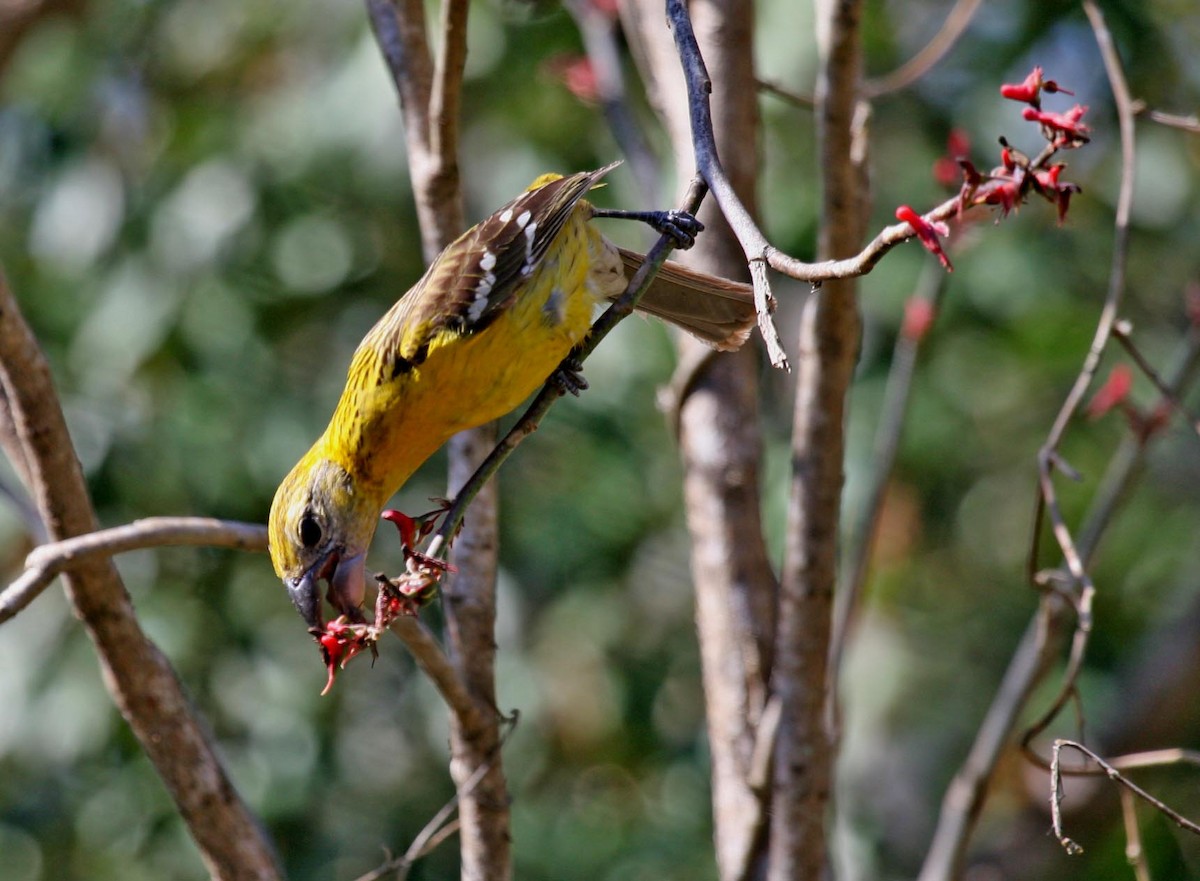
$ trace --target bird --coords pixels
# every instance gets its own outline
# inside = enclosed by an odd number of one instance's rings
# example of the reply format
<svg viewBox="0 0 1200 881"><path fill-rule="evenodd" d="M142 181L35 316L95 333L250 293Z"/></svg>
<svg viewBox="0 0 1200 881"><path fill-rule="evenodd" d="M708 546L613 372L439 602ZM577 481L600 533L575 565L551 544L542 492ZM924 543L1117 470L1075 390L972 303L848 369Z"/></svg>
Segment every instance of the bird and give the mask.
<svg viewBox="0 0 1200 881"><path fill-rule="evenodd" d="M351 358L345 386L327 428L278 486L269 515L269 550L275 571L311 633L319 638L325 627L320 586L327 582L326 600L340 614L359 621L365 593L365 556L386 503L424 462L455 433L487 423L511 411L549 378L589 332L595 305L621 296L627 277L645 258L609 243L592 221L609 216L647 222L686 248L702 226L682 212L638 212L596 208L585 197L618 162L593 171L539 176L524 192L445 247L411 289L368 331ZM750 286L693 271L667 261L637 307L681 327L719 351L735 350L746 340L757 318Z"/></svg>

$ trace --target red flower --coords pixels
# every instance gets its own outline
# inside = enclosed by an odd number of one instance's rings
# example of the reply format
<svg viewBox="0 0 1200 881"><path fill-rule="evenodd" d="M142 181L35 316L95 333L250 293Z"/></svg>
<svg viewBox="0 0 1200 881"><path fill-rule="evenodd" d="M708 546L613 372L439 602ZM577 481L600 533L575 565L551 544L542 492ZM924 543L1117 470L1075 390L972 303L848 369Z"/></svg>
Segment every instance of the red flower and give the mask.
<svg viewBox="0 0 1200 881"><path fill-rule="evenodd" d="M546 70L555 77L577 98L584 103L593 104L599 103L600 99L598 81L595 71L589 59L582 55L567 55L563 54L550 59L546 63Z"/></svg>
<svg viewBox="0 0 1200 881"><path fill-rule="evenodd" d="M1071 195L1082 191L1077 184L1066 182L1060 182L1058 178L1065 165L1061 163L1057 163L1048 169L1036 172L1034 179L1034 188L1042 195L1056 204L1058 212L1058 220L1059 226L1064 222L1068 211Z"/></svg>
<svg viewBox="0 0 1200 881"><path fill-rule="evenodd" d="M922 340L931 327L936 316L936 311L932 302L926 298L914 296L908 299L905 304L901 333L905 338L918 342Z"/></svg>
<svg viewBox="0 0 1200 881"><path fill-rule="evenodd" d="M937 221L929 221L919 215L909 205L902 205L896 209L895 215L898 220L908 223L923 246L937 257L947 271L952 273L953 269L951 262L941 246L939 235L949 235L949 230L945 223Z"/></svg>
<svg viewBox="0 0 1200 881"><path fill-rule="evenodd" d="M326 630L317 638L328 673L327 683L321 693L322 697L331 690L338 670L344 668L347 662L366 647L368 642L363 628L350 625L343 616L326 624Z"/></svg>
<svg viewBox="0 0 1200 881"><path fill-rule="evenodd" d="M1049 135L1053 135L1053 140L1056 146L1085 143L1090 139L1090 127L1080 121L1088 108L1077 104L1065 113L1057 113L1039 110L1033 107L1026 107L1022 115L1026 120L1038 122Z"/></svg>
<svg viewBox="0 0 1200 881"><path fill-rule="evenodd" d="M1021 84L1005 84L1000 87L1000 94L1006 98L1031 104L1035 108L1040 107L1040 93L1044 91L1051 93L1061 92L1073 96L1074 93L1061 87L1054 80L1044 80L1043 75L1043 69L1036 65Z"/></svg>
<svg viewBox="0 0 1200 881"><path fill-rule="evenodd" d="M992 185L985 189L982 201L986 204L996 205L1000 206L1003 217L1019 207L1024 198L1024 185L1027 175L1021 173L1019 177L1001 178L992 178Z"/></svg>
<svg viewBox="0 0 1200 881"><path fill-rule="evenodd" d="M1087 409L1088 415L1094 419L1104 415L1115 407L1120 406L1127 398L1132 387L1133 376L1130 367L1123 363L1114 366L1108 378L1094 396L1089 404Z"/></svg>
<svg viewBox="0 0 1200 881"><path fill-rule="evenodd" d="M970 147L970 141L966 132L960 129L952 129L947 138L946 153L935 161L933 168L934 177L937 182L945 186L951 186L959 181L959 162L965 159L969 153Z"/></svg>

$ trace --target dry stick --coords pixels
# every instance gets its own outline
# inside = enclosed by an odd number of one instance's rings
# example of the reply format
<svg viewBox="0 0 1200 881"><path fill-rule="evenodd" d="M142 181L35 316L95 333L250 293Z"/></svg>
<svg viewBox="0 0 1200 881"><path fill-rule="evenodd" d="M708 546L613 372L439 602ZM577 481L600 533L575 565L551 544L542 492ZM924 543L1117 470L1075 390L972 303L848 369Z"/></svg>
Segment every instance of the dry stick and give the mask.
<svg viewBox="0 0 1200 881"><path fill-rule="evenodd" d="M681 337L678 350L680 361L671 384L675 399L666 410L678 437L695 597L695 619L705 700L705 719L711 755L710 773L714 855L718 876L729 881L753 878L765 862L768 793L778 706L766 700L776 583L763 537L760 491L761 426L758 418L759 380L754 352L714 357L705 347ZM736 189L752 208L759 126L757 102L744 100L753 90L754 9L751 0L721 0L692 6L696 38L714 72L712 114L714 140L729 163L724 169ZM685 73L671 32L662 27L663 0L635 0L621 4L624 25L651 102L667 131L676 168L695 167L691 117L685 100ZM683 258L696 269L734 278L745 263L740 247L720 217L719 206L710 202L704 221L710 225L701 247Z"/></svg>
<svg viewBox="0 0 1200 881"><path fill-rule="evenodd" d="M1133 104L1118 56L1101 12L1091 0L1084 0L1083 6L1091 24L1103 59L1116 106L1121 136L1122 174L1114 225L1115 229L1112 261L1107 295L1091 346L1079 374L1062 407L1038 456L1039 492L1036 505L1028 567L1031 583L1046 588L1053 575L1036 571L1042 522L1048 519L1073 581L1080 589L1075 603L1078 621L1059 693L1048 709L1029 729L1022 740L1026 746L1049 725L1069 699L1082 666L1092 624L1091 613L1095 590L1059 505L1052 473L1060 461L1058 450L1069 423L1080 406L1110 339L1124 293L1129 234L1129 221L1134 190L1135 156Z"/></svg>
<svg viewBox="0 0 1200 881"><path fill-rule="evenodd" d="M1149 113L1150 118L1157 123L1195 134L1200 134L1200 119L1195 115L1184 116L1152 110Z"/></svg>
<svg viewBox="0 0 1200 881"><path fill-rule="evenodd" d="M271 846L258 821L242 802L222 766L205 725L196 716L169 662L141 630L129 597L111 560L92 558L66 576L66 594L95 645L107 689L163 781L197 845L206 868L215 879L268 881L282 877ZM53 539L60 540L97 530L96 518L45 359L0 272L0 381L11 420L23 445L32 494Z"/></svg>
<svg viewBox="0 0 1200 881"><path fill-rule="evenodd" d="M76 567L82 562L134 550L171 545L221 547L263 552L267 546L266 528L257 524L197 517L154 517L137 520L130 524L97 531L36 547L26 558L25 571L0 594L0 623L9 620L37 597L61 573Z"/></svg>
<svg viewBox="0 0 1200 881"><path fill-rule="evenodd" d="M687 84L689 111L697 169L712 192L722 212L746 254L753 284L759 327L772 365L788 370L788 360L771 317L775 299L770 287L765 262L770 245L737 195L730 180L724 172L717 154L709 100L712 86L698 46L687 9L682 0L667 0L667 13Z"/></svg>
<svg viewBox="0 0 1200 881"><path fill-rule="evenodd" d="M1146 375L1168 404L1188 422L1193 431L1200 437L1200 422L1169 389L1163 379L1146 359L1131 338L1132 328L1128 321L1117 321L1113 329L1113 335L1126 351L1142 372Z"/></svg>
<svg viewBox="0 0 1200 881"><path fill-rule="evenodd" d="M514 425L459 490L425 551L431 556L444 557L453 537L463 521L467 509L476 495L523 440L536 431L543 417L564 392L555 372ZM645 261L629 281L625 291L594 323L587 337L560 366L559 370L573 370L588 357L615 326L632 312L674 247L673 239L663 235L648 253ZM702 181L696 178L681 202L680 210L691 214L697 210L706 190Z"/></svg>
<svg viewBox="0 0 1200 881"><path fill-rule="evenodd" d="M1062 772L1060 758L1061 750L1065 748L1074 749L1098 765L1104 774L1134 795L1153 807L1185 831L1200 835L1200 825L1190 820L1128 779L1119 769L1082 744L1071 740L1057 739L1052 743L1051 780L1052 795L1051 800L1053 830L1060 843L1070 854L1082 853L1082 847L1064 835L1061 813L1062 789Z"/></svg>
<svg viewBox="0 0 1200 881"><path fill-rule="evenodd" d="M842 570L844 574L834 596L834 622L831 640L829 671L830 679L829 692L834 732L840 727L836 682L851 622L858 609L881 516L887 488L893 469L903 431L917 358L924 337L901 332L896 339L873 449L867 494L858 521L850 530L849 551ZM938 264L928 260L924 265L914 298L928 303L936 315L946 287L947 275Z"/></svg>
<svg viewBox="0 0 1200 881"><path fill-rule="evenodd" d="M642 193L659 204L663 176L660 164L653 152L628 103L615 24L611 16L590 0L567 0L565 6L578 27L590 65L595 74L597 94L604 116L621 152L627 159L632 173Z"/></svg>
<svg viewBox="0 0 1200 881"><path fill-rule="evenodd" d="M888 74L866 80L863 85L862 93L865 98L874 98L903 89L920 79L948 53L963 35L981 4L983 0L958 0L939 29L924 47L905 63ZM762 91L770 93L798 107L813 109L815 101L812 97L797 94L769 81L760 80L756 83Z"/></svg>
<svg viewBox="0 0 1200 881"><path fill-rule="evenodd" d="M957 0L937 33L917 54L898 68L883 76L867 80L862 88L865 97L872 98L903 89L918 80L943 58L962 36L983 0Z"/></svg>
<svg viewBox="0 0 1200 881"><path fill-rule="evenodd" d="M1121 808L1126 839L1125 856L1135 875L1135 881L1151 881L1147 860L1141 837L1136 811L1136 804L1133 794L1124 787L1119 790Z"/></svg>

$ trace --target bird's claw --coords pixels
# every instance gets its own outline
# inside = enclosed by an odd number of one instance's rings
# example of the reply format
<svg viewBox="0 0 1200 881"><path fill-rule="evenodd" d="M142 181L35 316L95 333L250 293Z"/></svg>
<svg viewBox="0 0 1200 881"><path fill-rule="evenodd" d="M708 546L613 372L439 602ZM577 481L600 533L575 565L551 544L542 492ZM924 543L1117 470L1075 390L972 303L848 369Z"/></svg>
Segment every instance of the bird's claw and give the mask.
<svg viewBox="0 0 1200 881"><path fill-rule="evenodd" d="M646 222L661 235L671 238L676 248L683 250L689 249L694 245L696 236L704 229L704 225L693 215L686 212L674 210L650 212L651 218Z"/></svg>
<svg viewBox="0 0 1200 881"><path fill-rule="evenodd" d="M550 381L558 388L560 394L570 394L576 397L590 386L582 374L583 366L581 361L573 355L565 359L550 377Z"/></svg>

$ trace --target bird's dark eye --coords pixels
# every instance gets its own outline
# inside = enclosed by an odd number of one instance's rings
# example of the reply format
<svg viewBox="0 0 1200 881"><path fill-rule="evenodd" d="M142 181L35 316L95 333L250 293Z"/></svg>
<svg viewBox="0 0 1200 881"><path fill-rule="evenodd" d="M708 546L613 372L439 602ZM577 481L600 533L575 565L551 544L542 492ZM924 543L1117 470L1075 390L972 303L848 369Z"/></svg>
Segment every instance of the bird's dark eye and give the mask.
<svg viewBox="0 0 1200 881"><path fill-rule="evenodd" d="M312 514L307 513L302 516L299 526L299 537L304 547L308 548L312 548L320 543L322 536L322 530L320 525Z"/></svg>

